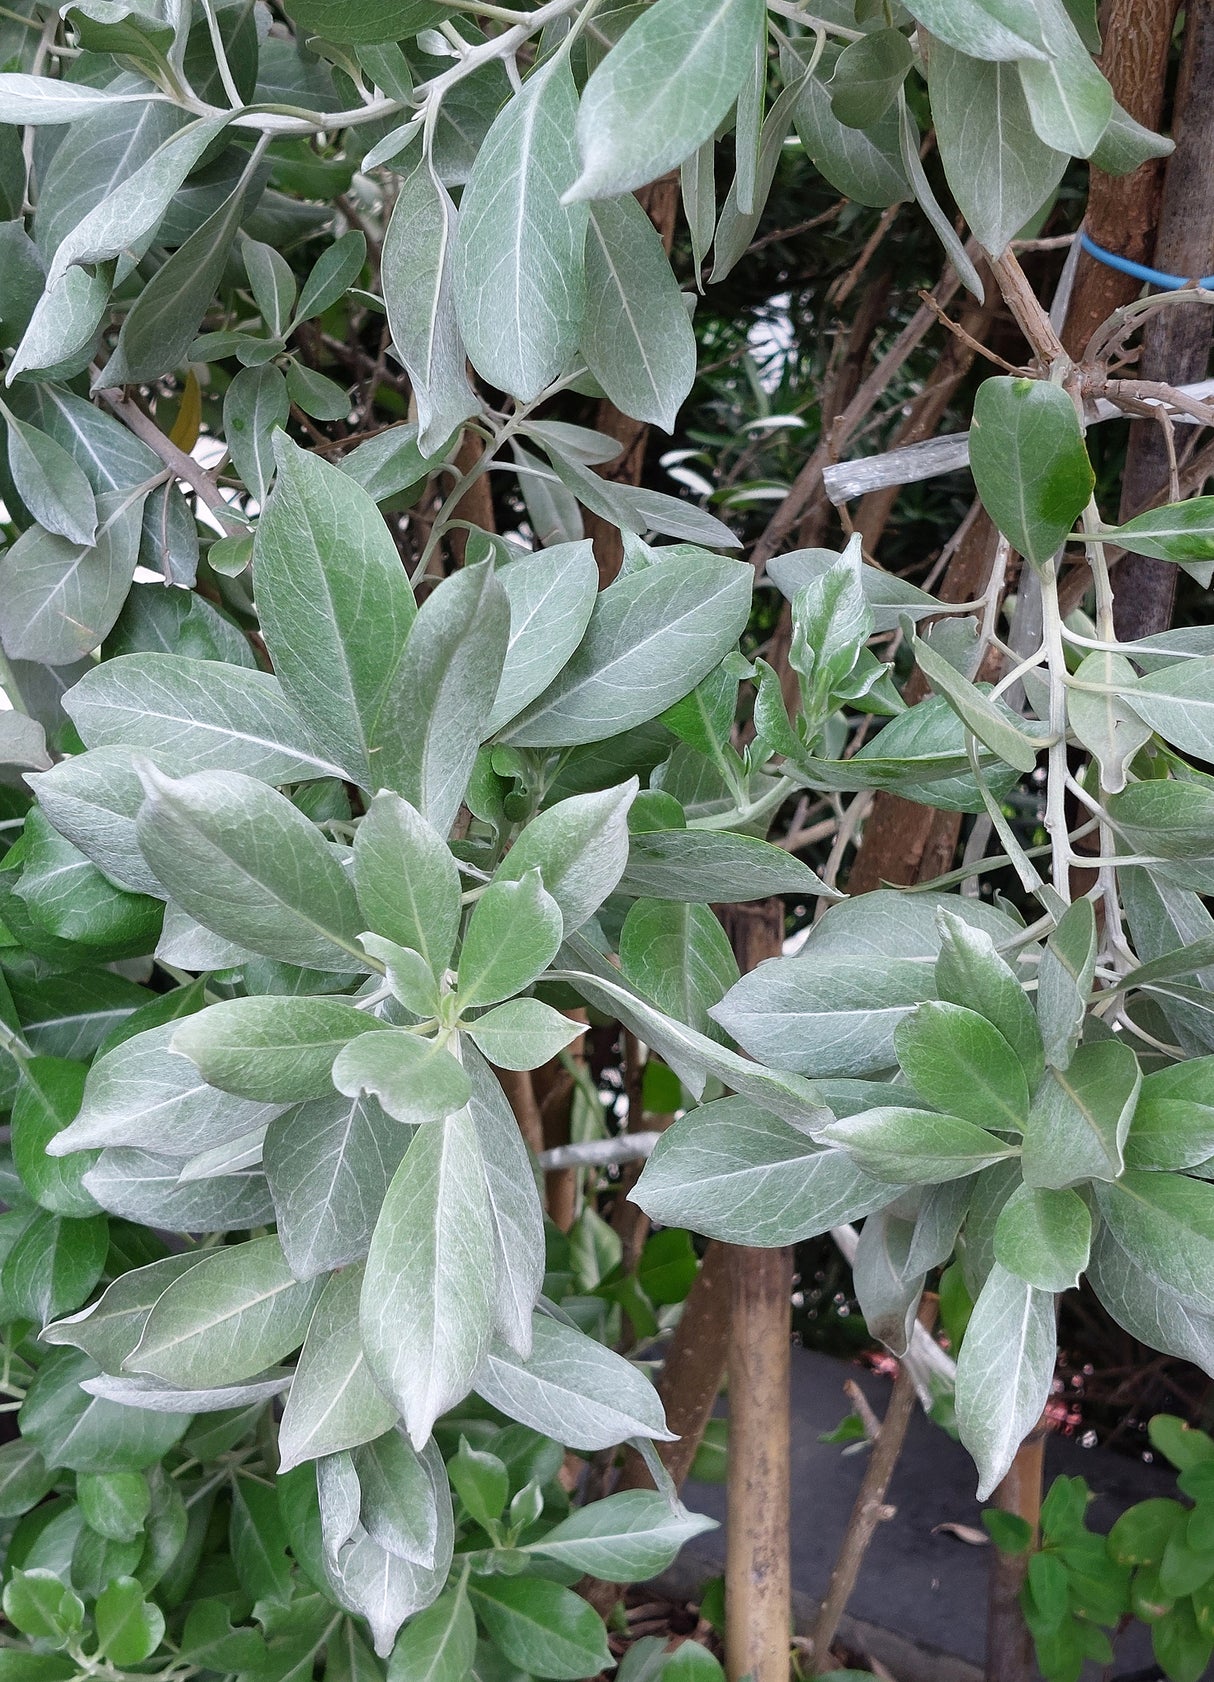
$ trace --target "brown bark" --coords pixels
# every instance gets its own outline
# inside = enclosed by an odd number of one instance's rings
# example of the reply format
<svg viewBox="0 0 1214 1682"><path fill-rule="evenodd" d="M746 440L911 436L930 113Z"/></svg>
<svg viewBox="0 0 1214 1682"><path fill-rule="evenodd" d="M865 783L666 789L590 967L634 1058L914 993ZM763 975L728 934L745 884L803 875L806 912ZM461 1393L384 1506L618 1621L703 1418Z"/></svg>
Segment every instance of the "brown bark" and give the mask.
<svg viewBox="0 0 1214 1682"><path fill-rule="evenodd" d="M608 482L637 486L643 476L649 429L648 425L625 415L608 400L604 398L598 405L594 424L596 429L617 440L621 446L621 454L598 470ZM636 195L659 233L668 256L671 249L679 200L678 176L671 174L652 183ZM622 535L615 526L588 510L583 510L584 532L592 540L599 571L599 588L603 588L617 576L623 559Z"/></svg>
<svg viewBox="0 0 1214 1682"><path fill-rule="evenodd" d="M737 1248L730 1253L729 1412L729 1453L727 1495L726 1670L732 1682L749 1675L756 1682L788 1682L791 1597L789 1546L790 1424L789 1372L793 1250ZM785 909L780 898L723 908L722 919L743 974L782 950Z"/></svg>
<svg viewBox="0 0 1214 1682"><path fill-rule="evenodd" d="M1170 39L1179 0L1106 0L1101 16L1104 44L1100 64L1124 109L1141 124L1156 130L1162 117ZM1150 262L1163 176L1163 160L1151 160L1126 177L1112 177L1092 166L1085 224L1093 241L1137 262ZM1069 354L1078 358L1096 325L1139 294L1141 284L1083 253L1079 259L1063 341Z"/></svg>
<svg viewBox="0 0 1214 1682"><path fill-rule="evenodd" d="M1032 1638L1020 1608L1019 1597L1027 1571L1028 1554L1010 1555L993 1548L991 1558L990 1596L988 1605L986 1682L1030 1682L1037 1675ZM1019 1449L1007 1475L994 1492L992 1505L1025 1519L1032 1527L1035 1546L1042 1494L1045 1433L1042 1422Z"/></svg>
<svg viewBox="0 0 1214 1682"><path fill-rule="evenodd" d="M496 533L496 526L489 473L482 473L469 487L453 511L452 519L468 522L489 533ZM476 463L484 449L484 441L473 432L465 429L456 457L456 465L460 473L465 472ZM446 540L458 565L464 564L469 532L461 527L452 527L446 536Z"/></svg>
<svg viewBox="0 0 1214 1682"><path fill-rule="evenodd" d="M1211 103L1214 98L1214 0L1189 0L1173 124L1176 149L1167 163L1153 266L1178 275L1199 276L1208 271L1214 243L1214 125L1211 121ZM1160 310L1144 327L1139 372L1143 378L1181 385L1204 376L1210 358L1211 323L1208 309L1179 304ZM1177 571L1174 565L1128 552L1116 567L1115 624L1119 638L1130 640L1167 629L1171 622ZM1122 487L1122 509L1127 512L1148 501L1168 476L1169 461L1164 434L1158 423L1138 421L1132 424Z"/></svg>
<svg viewBox="0 0 1214 1682"><path fill-rule="evenodd" d="M719 1393L726 1371L730 1314L729 1248L715 1241L709 1245L671 1341L657 1388L664 1404L668 1428L678 1436L676 1441L658 1444L658 1451L677 1488L683 1486ZM642 1459L629 1449L617 1485L620 1490L652 1487Z"/></svg>

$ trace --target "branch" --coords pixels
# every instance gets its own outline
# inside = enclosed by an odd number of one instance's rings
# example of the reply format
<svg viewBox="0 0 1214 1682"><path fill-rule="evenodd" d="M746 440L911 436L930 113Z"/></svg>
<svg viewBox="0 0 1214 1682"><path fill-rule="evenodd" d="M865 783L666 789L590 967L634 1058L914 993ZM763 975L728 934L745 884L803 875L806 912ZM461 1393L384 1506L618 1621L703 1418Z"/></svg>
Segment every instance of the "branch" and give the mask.
<svg viewBox="0 0 1214 1682"><path fill-rule="evenodd" d="M168 438L139 406L115 389L101 389L101 399L131 431L152 449L177 478L189 485L212 513L227 535L248 535L247 525L232 518L230 506L212 477L194 458L183 451Z"/></svg>

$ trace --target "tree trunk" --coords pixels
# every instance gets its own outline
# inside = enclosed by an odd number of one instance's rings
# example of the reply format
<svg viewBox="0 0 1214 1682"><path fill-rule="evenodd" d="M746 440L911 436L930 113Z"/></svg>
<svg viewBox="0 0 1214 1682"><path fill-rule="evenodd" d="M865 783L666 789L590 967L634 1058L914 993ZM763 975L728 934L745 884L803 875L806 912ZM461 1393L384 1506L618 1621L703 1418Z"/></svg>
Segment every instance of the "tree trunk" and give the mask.
<svg viewBox="0 0 1214 1682"><path fill-rule="evenodd" d="M990 1598L988 1604L986 1682L1030 1682L1037 1675L1032 1638L1020 1607L1019 1596L1027 1571L1028 1554L1010 1555L993 1548L991 1556ZM1022 1444L1006 1477L994 1491L992 1505L1026 1520L1032 1528L1035 1546L1042 1494L1045 1433L1043 1422Z"/></svg>
<svg viewBox="0 0 1214 1682"><path fill-rule="evenodd" d="M1187 10L1183 50L1173 122L1176 149L1167 164L1153 266L1180 276L1200 276L1209 271L1214 235L1214 0L1190 0ZM1211 340L1209 308L1179 304L1161 310L1145 324L1139 367L1141 378L1181 385L1202 377L1208 368ZM1120 639L1130 640L1163 631L1171 624L1177 573L1175 565L1130 552L1116 567L1115 628ZM1122 488L1122 518L1150 503L1169 478L1169 458L1163 428L1153 420L1132 423Z"/></svg>

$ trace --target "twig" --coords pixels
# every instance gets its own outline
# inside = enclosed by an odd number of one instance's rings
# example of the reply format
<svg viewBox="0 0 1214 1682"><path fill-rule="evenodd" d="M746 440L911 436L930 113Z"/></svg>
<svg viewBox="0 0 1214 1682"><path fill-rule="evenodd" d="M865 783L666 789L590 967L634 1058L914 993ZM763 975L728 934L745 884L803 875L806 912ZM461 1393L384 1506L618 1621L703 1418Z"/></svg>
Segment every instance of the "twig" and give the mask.
<svg viewBox="0 0 1214 1682"><path fill-rule="evenodd" d="M658 1131L640 1131L611 1138L586 1141L553 1147L538 1154L538 1164L543 1171L590 1166L604 1166L643 1160L651 1154L661 1136Z"/></svg>
<svg viewBox="0 0 1214 1682"><path fill-rule="evenodd" d="M232 519L230 506L208 471L171 441L139 406L116 389L103 389L99 392L102 400L131 431L153 450L177 478L188 484L212 513L227 535L246 535L249 528L243 523Z"/></svg>
<svg viewBox="0 0 1214 1682"><path fill-rule="evenodd" d="M822 1668L837 1633L839 1622L853 1591L865 1554L879 1524L893 1515L893 1511L884 1500L903 1448L915 1402L915 1384L905 1363L899 1367L884 1418L876 1438L831 1577L827 1594L811 1634L811 1661L815 1668ZM936 1298L927 1296L921 1306L919 1322L929 1328L935 1316Z"/></svg>

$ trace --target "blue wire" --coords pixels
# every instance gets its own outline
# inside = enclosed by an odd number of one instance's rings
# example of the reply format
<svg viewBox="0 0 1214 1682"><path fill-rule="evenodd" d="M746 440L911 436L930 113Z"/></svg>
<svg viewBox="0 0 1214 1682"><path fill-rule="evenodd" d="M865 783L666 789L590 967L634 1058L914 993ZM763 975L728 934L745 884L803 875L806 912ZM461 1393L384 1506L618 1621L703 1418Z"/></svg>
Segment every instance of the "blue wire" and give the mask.
<svg viewBox="0 0 1214 1682"><path fill-rule="evenodd" d="M1120 256L1107 250L1092 240L1086 232L1080 231L1080 242L1083 249L1096 260L1141 281L1169 291L1179 291L1194 284L1191 280L1162 272ZM1214 290L1214 274L1197 280L1196 285L1202 289Z"/></svg>

